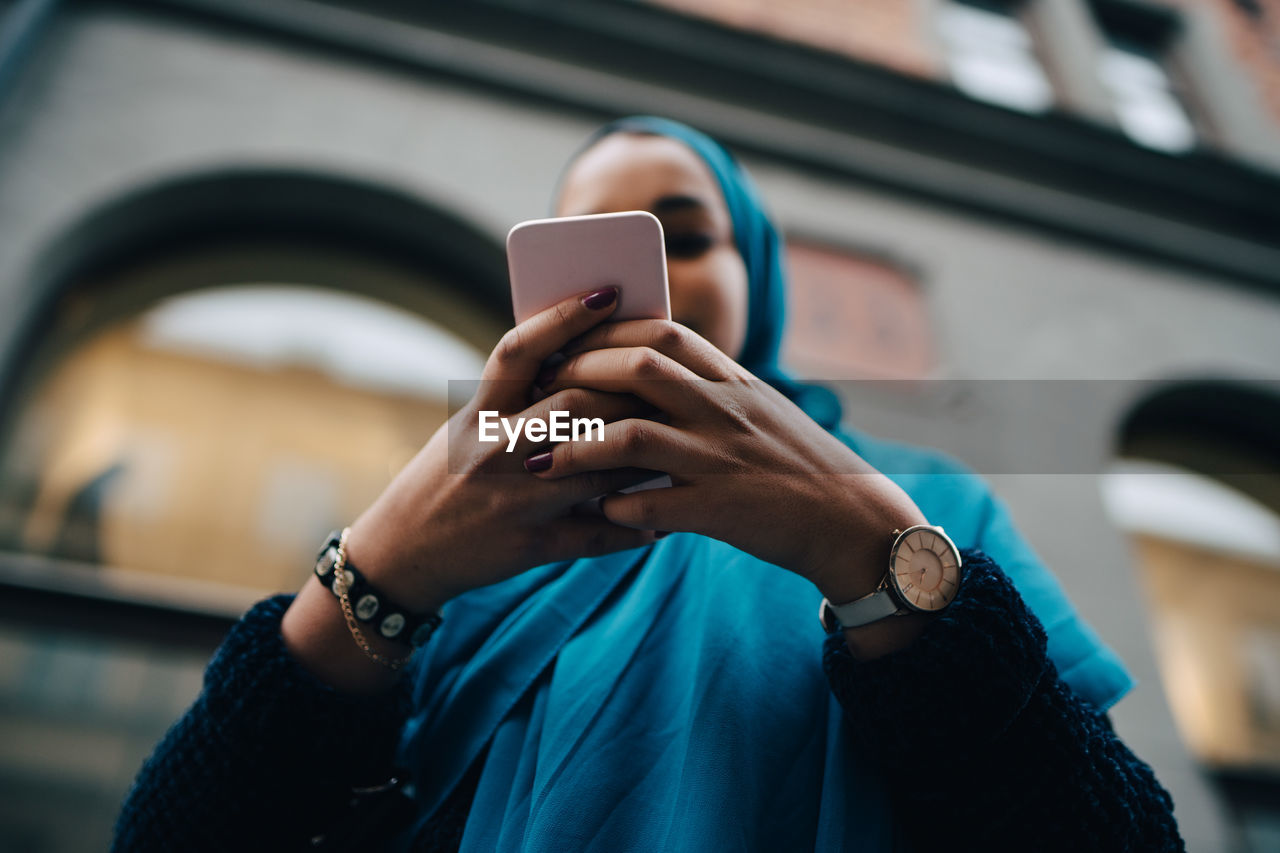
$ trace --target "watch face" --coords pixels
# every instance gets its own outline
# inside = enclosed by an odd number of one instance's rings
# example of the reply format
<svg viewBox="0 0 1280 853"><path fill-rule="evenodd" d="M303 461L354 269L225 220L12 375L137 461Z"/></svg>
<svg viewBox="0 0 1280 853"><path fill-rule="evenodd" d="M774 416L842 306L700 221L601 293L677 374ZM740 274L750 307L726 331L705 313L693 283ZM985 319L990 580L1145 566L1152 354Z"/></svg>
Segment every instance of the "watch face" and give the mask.
<svg viewBox="0 0 1280 853"><path fill-rule="evenodd" d="M900 598L912 609L922 611L937 611L947 606L955 597L960 582L960 562L954 546L946 536L931 528L922 527L910 531L898 541L891 556L891 575Z"/></svg>

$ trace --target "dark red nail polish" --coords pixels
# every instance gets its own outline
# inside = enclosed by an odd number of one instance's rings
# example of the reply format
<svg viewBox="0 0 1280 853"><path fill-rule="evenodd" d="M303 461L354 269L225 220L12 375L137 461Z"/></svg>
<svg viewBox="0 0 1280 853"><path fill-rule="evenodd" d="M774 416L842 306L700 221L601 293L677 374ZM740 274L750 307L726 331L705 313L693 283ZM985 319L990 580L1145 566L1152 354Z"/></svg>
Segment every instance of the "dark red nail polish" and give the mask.
<svg viewBox="0 0 1280 853"><path fill-rule="evenodd" d="M597 290L583 297L581 301L584 306L591 310L599 310L605 308L614 303L618 294L618 287L609 287Z"/></svg>
<svg viewBox="0 0 1280 853"><path fill-rule="evenodd" d="M550 365L542 367L535 379L535 384L540 387L544 387L548 385L554 380L556 373L556 367Z"/></svg>
<svg viewBox="0 0 1280 853"><path fill-rule="evenodd" d="M524 462L524 466L528 472L534 473L544 471L551 467L553 459L553 454L549 450L527 458Z"/></svg>

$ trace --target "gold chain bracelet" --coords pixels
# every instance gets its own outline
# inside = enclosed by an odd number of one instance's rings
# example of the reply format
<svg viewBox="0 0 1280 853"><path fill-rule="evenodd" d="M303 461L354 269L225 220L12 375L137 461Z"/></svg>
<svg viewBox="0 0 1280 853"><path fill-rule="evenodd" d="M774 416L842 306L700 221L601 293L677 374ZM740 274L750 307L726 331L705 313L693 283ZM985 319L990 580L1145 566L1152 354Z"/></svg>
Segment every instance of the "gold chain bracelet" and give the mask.
<svg viewBox="0 0 1280 853"><path fill-rule="evenodd" d="M346 544L350 528L343 528L336 550L336 557L334 565L333 591L338 595L349 629L357 644L367 656L376 662L392 670L399 671L406 665L412 656L412 652L402 658L393 658L380 654L372 649L359 628L350 600L345 572L346 556Z"/></svg>

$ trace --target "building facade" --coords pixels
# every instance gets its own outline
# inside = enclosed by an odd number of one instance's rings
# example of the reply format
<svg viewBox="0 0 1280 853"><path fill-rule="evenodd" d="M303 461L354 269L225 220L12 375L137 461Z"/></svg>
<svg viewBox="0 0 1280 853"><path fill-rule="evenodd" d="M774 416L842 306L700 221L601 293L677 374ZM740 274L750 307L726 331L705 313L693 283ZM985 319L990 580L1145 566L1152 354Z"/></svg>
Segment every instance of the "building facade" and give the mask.
<svg viewBox="0 0 1280 853"><path fill-rule="evenodd" d="M546 215L562 164L602 120L643 111L689 121L726 141L755 175L787 237L794 289L785 355L798 375L834 383L856 428L944 447L990 479L1081 610L1138 676L1139 687L1112 711L1119 733L1170 788L1191 850L1266 850L1280 842L1280 443L1280 7L1270 0L1156 2L877 0L854 4L687 1L439 4L254 0L64 3L0 2L0 613L0 790L0 843L70 851L101 846L140 760L197 693L203 664L229 622L260 596L301 586L323 534L359 514L447 415L447 380L472 377L510 319L502 238L515 222Z"/></svg>

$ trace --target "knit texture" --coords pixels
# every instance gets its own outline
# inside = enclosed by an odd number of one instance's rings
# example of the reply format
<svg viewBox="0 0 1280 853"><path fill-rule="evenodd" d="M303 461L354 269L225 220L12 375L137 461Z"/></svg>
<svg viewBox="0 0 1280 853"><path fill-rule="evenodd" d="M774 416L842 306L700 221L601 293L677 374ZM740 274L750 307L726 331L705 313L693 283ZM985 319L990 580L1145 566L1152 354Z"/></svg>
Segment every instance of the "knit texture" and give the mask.
<svg viewBox="0 0 1280 853"><path fill-rule="evenodd" d="M824 646L824 667L859 748L881 767L890 789L897 824L916 850L950 849L962 838L965 849L1060 851L1173 851L1185 849L1172 815L1173 803L1150 769L1115 736L1107 717L1084 702L1061 680L1046 653L1046 634L1009 580L985 554L965 551L965 574L955 602L908 649L870 661L855 661L839 632L829 635Z"/></svg>
<svg viewBox="0 0 1280 853"><path fill-rule="evenodd" d="M352 786L382 783L391 773L390 759L411 702L411 680L402 677L390 691L374 696L342 693L318 680L289 653L280 634L281 619L294 596L278 595L255 604L230 631L206 669L202 693L188 711L167 732L137 776L118 819L113 851L217 851L306 848L308 840L342 816Z"/></svg>
<svg viewBox="0 0 1280 853"><path fill-rule="evenodd" d="M825 639L823 662L831 689L844 709L856 747L880 766L891 794L901 837L909 849L1151 851L1182 850L1169 797L1146 764L1136 758L1112 732L1109 721L1066 687L1046 655L1044 630L1000 569L980 551L965 551L965 575L955 602L909 648L873 661L855 661L837 632ZM383 696L348 696L318 681L289 654L278 631L291 596L280 595L256 604L231 631L207 668L203 693L148 758L123 805L113 851L378 849L371 839L389 821L367 818L352 832L337 831L347 820L350 788L382 781L392 774L396 740L410 709L411 685L407 678ZM483 761L482 756L418 838L413 848L420 851L457 851ZM321 834L331 842L317 849L310 840Z"/></svg>

